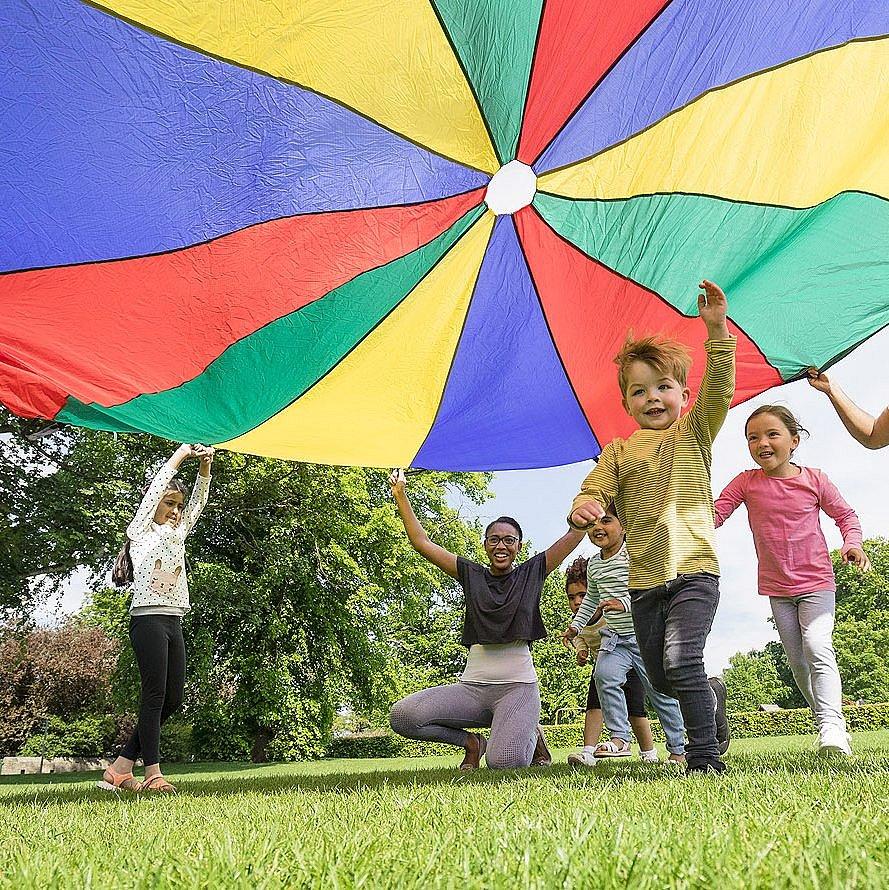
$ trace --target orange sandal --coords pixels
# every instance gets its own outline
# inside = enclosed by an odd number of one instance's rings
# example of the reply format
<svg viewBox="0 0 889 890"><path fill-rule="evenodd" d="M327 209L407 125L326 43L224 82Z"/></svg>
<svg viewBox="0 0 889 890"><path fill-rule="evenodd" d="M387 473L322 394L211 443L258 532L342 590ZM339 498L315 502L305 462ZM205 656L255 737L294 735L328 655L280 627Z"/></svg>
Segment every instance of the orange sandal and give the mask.
<svg viewBox="0 0 889 890"><path fill-rule="evenodd" d="M141 792L156 793L168 793L166 794L176 793L175 787L167 781L163 775L158 774L142 782L139 789Z"/></svg>
<svg viewBox="0 0 889 890"><path fill-rule="evenodd" d="M95 783L96 787L105 791L118 792L122 790L133 791L137 791L141 790L141 783L136 779L132 773L121 774L115 773L109 769L105 769L102 780Z"/></svg>

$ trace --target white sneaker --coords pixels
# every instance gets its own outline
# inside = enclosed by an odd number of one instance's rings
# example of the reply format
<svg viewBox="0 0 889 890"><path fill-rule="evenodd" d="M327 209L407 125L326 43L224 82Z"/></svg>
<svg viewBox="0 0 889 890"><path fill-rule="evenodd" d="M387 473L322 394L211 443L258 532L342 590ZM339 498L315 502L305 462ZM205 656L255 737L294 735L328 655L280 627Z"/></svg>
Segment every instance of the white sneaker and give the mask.
<svg viewBox="0 0 889 890"><path fill-rule="evenodd" d="M567 761L569 765L576 768L581 767L596 767L597 761L592 752L584 749L579 752L572 753L568 756Z"/></svg>
<svg viewBox="0 0 889 890"><path fill-rule="evenodd" d="M639 755L641 761L648 763L656 763L660 762L660 758L656 749L652 749L648 751L644 751L640 750Z"/></svg>
<svg viewBox="0 0 889 890"><path fill-rule="evenodd" d="M850 742L850 737L843 727L835 725L829 725L821 727L818 743L819 753L825 755L831 755L852 756L852 752Z"/></svg>

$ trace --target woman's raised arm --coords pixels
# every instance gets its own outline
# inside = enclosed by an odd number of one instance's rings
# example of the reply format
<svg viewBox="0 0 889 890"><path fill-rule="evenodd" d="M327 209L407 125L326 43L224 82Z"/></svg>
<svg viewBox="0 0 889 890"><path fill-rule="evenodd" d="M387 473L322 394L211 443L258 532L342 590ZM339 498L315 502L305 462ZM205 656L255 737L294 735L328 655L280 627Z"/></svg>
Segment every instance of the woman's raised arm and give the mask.
<svg viewBox="0 0 889 890"><path fill-rule="evenodd" d="M576 548L586 534L586 531L571 528L567 533L549 547L546 551L546 572L548 574L555 570Z"/></svg>
<svg viewBox="0 0 889 890"><path fill-rule="evenodd" d="M397 469L392 471L389 481L399 514L405 527L410 542L415 549L430 562L452 577L457 578L457 556L433 542L423 528L415 514L406 492L406 478L403 470Z"/></svg>

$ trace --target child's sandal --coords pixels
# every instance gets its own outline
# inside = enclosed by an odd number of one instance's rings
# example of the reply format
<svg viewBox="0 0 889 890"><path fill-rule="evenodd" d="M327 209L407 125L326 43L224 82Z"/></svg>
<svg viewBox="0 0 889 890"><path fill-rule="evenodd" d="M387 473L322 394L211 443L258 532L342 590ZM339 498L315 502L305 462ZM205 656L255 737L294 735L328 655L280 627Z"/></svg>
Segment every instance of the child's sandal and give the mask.
<svg viewBox="0 0 889 890"><path fill-rule="evenodd" d="M95 783L96 788L106 791L117 792L124 790L135 792L141 790L141 783L136 779L132 773L121 774L115 773L112 770L108 769L104 771L102 780Z"/></svg>
<svg viewBox="0 0 889 890"><path fill-rule="evenodd" d="M139 789L141 792L156 793L165 793L169 794L176 793L175 787L167 781L163 775L158 774L144 781L143 781Z"/></svg>
<svg viewBox="0 0 889 890"><path fill-rule="evenodd" d="M631 750L629 744L624 741L622 746L618 745L615 741L611 740L600 744L594 749L594 758L599 759L629 757L631 756Z"/></svg>

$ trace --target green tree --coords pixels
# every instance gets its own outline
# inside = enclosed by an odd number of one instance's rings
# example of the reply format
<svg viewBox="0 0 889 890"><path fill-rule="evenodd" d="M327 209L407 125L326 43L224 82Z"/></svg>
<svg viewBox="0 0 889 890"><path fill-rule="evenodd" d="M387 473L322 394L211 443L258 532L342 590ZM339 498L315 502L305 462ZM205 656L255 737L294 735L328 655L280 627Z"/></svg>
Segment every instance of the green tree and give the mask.
<svg viewBox="0 0 889 890"><path fill-rule="evenodd" d="M885 538L875 538L864 541L864 548L873 565L869 572L863 572L856 567L843 562L839 551L833 551L832 556L837 585L837 620L842 621L846 619L861 619L870 614L889 612L889 541Z"/></svg>
<svg viewBox="0 0 889 890"><path fill-rule="evenodd" d="M862 619L847 618L836 625L834 643L843 686L844 698L855 701L874 702L889 702L889 612L874 611Z"/></svg>
<svg viewBox="0 0 889 890"><path fill-rule="evenodd" d="M722 673L727 691L727 710L732 711L746 711L757 710L760 704L773 703L777 704L786 699L790 690L780 678L775 660L768 651L751 650L747 653L738 653L730 658L729 667Z"/></svg>
<svg viewBox="0 0 889 890"><path fill-rule="evenodd" d="M400 657L391 629L429 621L441 608L454 602L456 584L420 558L410 546L393 506L384 471L291 463L224 452L214 461L212 498L188 545L190 586L195 607L184 623L190 661L187 710L204 753L239 757L248 749L256 759L316 751L337 707L355 703L368 709L388 687L397 688ZM126 634L125 601L102 583L147 480L174 447L153 437L64 429L30 440L38 425L3 414L4 475L0 476L0 502L5 507L0 542L12 554L0 567L1 600L7 609L27 612L79 566L91 570L94 595L81 620L99 625L121 640ZM412 478L411 495L419 516L435 538L452 551L470 556L478 551L478 529L464 521L448 499L479 503L489 496L484 475L425 473ZM136 688L134 665L124 657L116 685L131 701ZM197 464L183 466L183 477L192 482Z"/></svg>

